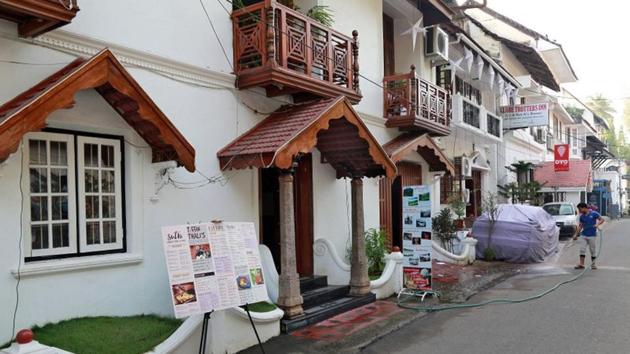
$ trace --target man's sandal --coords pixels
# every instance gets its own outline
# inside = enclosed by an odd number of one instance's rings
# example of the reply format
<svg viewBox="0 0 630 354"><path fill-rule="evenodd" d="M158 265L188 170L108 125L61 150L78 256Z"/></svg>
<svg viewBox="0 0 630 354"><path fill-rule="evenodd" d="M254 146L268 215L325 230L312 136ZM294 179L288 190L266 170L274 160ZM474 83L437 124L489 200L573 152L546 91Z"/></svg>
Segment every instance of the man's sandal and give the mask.
<svg viewBox="0 0 630 354"><path fill-rule="evenodd" d="M577 265L573 268L576 269L583 269L586 268L582 265Z"/></svg>
<svg viewBox="0 0 630 354"><path fill-rule="evenodd" d="M598 269L596 265L594 264L592 264L591 267L591 269L595 270Z"/></svg>

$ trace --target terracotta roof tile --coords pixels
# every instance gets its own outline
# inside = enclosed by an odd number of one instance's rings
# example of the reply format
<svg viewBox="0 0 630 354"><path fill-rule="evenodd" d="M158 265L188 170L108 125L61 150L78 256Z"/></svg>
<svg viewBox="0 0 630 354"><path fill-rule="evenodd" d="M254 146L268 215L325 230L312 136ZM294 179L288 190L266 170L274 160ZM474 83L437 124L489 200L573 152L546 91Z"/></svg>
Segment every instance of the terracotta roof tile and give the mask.
<svg viewBox="0 0 630 354"><path fill-rule="evenodd" d="M590 160L570 160L570 171L564 172L556 172L554 169L554 162L552 161L543 163L541 166L537 167L534 173L534 179L541 183L546 183L543 188L587 188L592 182L592 165Z"/></svg>

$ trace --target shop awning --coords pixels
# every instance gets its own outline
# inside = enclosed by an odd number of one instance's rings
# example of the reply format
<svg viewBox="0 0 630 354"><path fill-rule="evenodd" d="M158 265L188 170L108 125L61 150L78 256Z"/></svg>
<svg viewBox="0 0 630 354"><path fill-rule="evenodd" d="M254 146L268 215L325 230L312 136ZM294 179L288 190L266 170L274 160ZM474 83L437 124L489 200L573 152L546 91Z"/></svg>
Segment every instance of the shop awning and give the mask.
<svg viewBox="0 0 630 354"><path fill-rule="evenodd" d="M79 90L95 89L152 148L153 162L158 162L174 160L191 172L195 170L195 150L109 50L105 49L90 59L77 59L68 65L0 107L0 162L6 160L10 154L16 151L22 138L26 133L40 130L46 127L47 117L56 110L73 107L74 97Z"/></svg>
<svg viewBox="0 0 630 354"><path fill-rule="evenodd" d="M276 167L282 169L288 169L292 167L295 158L316 148L321 152L324 161L332 166L337 172L337 178L356 177L396 176L396 168L383 149L369 131L346 98L339 97L282 107L218 152L221 170L235 169Z"/></svg>
<svg viewBox="0 0 630 354"><path fill-rule="evenodd" d="M394 163L402 160L410 154L417 153L426 161L430 168L430 171L445 171L450 172L453 176L455 173L455 167L445 155L432 138L427 134L420 135L412 133L405 133L400 135L384 145L383 147Z"/></svg>
<svg viewBox="0 0 630 354"><path fill-rule="evenodd" d="M534 174L534 180L540 183L544 184L543 189L582 188L592 190L592 185L593 177L591 160L570 160L570 170L557 172L555 170L553 161L544 162L535 169Z"/></svg>

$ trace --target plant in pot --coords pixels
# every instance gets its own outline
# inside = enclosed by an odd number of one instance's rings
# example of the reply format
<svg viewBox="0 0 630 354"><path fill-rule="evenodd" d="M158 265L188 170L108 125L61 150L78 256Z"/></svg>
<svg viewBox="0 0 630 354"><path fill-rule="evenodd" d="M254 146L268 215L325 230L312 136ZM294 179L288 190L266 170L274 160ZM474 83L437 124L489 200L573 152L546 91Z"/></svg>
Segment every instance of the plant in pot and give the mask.
<svg viewBox="0 0 630 354"><path fill-rule="evenodd" d="M368 273L371 279L379 278L385 266L385 256L387 252L386 243L386 234L384 230L379 230L372 228L365 233L365 250L368 261Z"/></svg>
<svg viewBox="0 0 630 354"><path fill-rule="evenodd" d="M496 194L492 193L487 193L484 197L482 201L482 208L483 212L487 215L488 219L488 243L486 248L483 253L484 253L484 259L487 261L494 261L496 258L496 253L492 247L492 238L495 228L497 222L500 216L501 210L497 202L497 198Z"/></svg>
<svg viewBox="0 0 630 354"><path fill-rule="evenodd" d="M451 210L448 208L443 208L440 212L436 217L432 218L432 229L433 233L440 241L443 248L449 252L453 254L453 242L455 238L455 234L457 230L456 226L453 222L451 215Z"/></svg>
<svg viewBox="0 0 630 354"><path fill-rule="evenodd" d="M450 207L455 215L457 216L455 223L457 230L463 230L465 227L465 222L464 222L466 211L466 202L464 201L462 196L458 195L453 195L448 200Z"/></svg>

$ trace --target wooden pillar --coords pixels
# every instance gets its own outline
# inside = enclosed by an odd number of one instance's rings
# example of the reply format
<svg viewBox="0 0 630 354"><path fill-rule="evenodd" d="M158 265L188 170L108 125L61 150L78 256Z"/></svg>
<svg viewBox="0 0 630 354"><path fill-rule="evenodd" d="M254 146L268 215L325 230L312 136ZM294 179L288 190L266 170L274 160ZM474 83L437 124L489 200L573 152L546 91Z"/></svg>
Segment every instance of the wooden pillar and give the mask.
<svg viewBox="0 0 630 354"><path fill-rule="evenodd" d="M280 198L279 202L280 216L280 251L281 273L279 277L279 289L278 306L283 309L287 318L292 318L303 314L303 310L302 306L303 300L300 291L300 287L299 276L297 272L296 259L294 199L293 193L294 189L294 178L292 170L282 170L279 176L279 190Z"/></svg>
<svg viewBox="0 0 630 354"><path fill-rule="evenodd" d="M362 296L370 293L370 283L368 273L368 262L365 250L364 223L363 194L363 183L362 179L358 177L353 177L351 185L352 221L352 240L350 293L351 296Z"/></svg>

